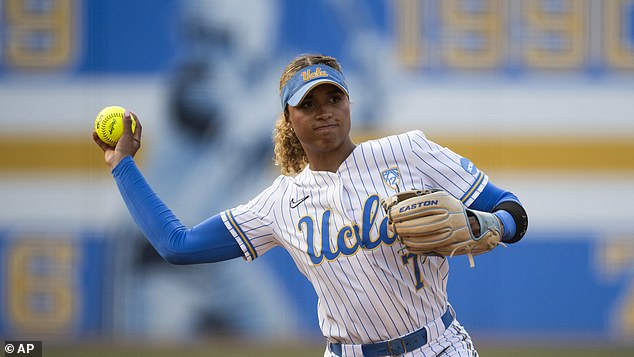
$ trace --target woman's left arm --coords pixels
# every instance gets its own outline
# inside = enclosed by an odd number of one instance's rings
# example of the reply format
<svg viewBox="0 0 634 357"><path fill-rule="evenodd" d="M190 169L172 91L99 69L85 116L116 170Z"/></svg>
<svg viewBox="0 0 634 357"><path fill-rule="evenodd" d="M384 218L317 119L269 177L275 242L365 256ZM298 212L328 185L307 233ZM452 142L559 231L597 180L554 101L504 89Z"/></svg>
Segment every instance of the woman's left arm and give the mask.
<svg viewBox="0 0 634 357"><path fill-rule="evenodd" d="M515 243L522 239L528 227L528 219L527 214L520 201L513 193L500 188L489 182L488 182L480 194L468 208L474 210L484 212L492 212L501 223L503 232L501 240L506 243ZM472 218L470 222L476 236L479 236L480 225L476 219Z"/></svg>

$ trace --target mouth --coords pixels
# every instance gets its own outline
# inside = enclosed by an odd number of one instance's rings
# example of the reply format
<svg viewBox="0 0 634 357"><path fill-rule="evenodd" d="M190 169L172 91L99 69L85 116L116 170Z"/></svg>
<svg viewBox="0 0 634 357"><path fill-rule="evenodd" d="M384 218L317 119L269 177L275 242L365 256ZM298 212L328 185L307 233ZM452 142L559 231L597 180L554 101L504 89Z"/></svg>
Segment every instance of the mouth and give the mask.
<svg viewBox="0 0 634 357"><path fill-rule="evenodd" d="M324 124L314 127L314 131L324 131L333 129L338 127L339 125L336 123L327 123L325 124Z"/></svg>

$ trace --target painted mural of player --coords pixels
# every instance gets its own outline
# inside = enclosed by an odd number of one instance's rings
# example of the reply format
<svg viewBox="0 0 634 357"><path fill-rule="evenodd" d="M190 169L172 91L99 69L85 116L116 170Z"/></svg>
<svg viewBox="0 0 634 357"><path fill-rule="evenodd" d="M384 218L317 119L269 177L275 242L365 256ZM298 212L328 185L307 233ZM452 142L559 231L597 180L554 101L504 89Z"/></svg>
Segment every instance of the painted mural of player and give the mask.
<svg viewBox="0 0 634 357"><path fill-rule="evenodd" d="M180 47L167 81L164 118L154 118L153 128L158 145L145 145L144 174L174 211L187 213L179 217L182 221L197 222L207 217L209 211L216 211L251 197L276 176L271 163L270 122L277 112L276 92L268 90L279 74L258 69L272 67L272 50L267 36L275 37L276 0L257 1L243 0L188 0L180 2L176 28ZM153 338L167 336L186 340L192 336L219 333L266 337L295 327L295 315L286 314L281 318L282 308L261 309L272 301L279 301L288 298L278 290L267 269L251 269L237 260L224 264L194 266L184 272L164 264L134 226L130 228L139 239L130 240L129 246L121 249L120 255L129 254L135 271L124 276L130 289L125 298L131 313L125 316L128 325ZM222 161L231 162L231 170L221 170L208 163ZM183 301L178 308L164 309L175 300ZM225 287L219 294L217 287Z"/></svg>
<svg viewBox="0 0 634 357"><path fill-rule="evenodd" d="M445 256L411 254L388 227L389 223L380 206L380 200L393 196L401 190L434 188L445 191L487 220L470 220L475 237L484 231L495 230L507 244L519 241L526 231L527 218L518 198L510 192L495 186L488 177L467 159L427 139L420 130L355 144L350 137L350 113L349 90L339 64L334 58L321 55L304 55L291 60L280 79L282 114L274 127L275 158L282 174L267 188L248 202L212 216L192 228L185 227L153 191L132 159L140 147L142 129L140 121L133 135L129 112L124 118L124 134L114 149L93 136L93 140L104 150L106 160L132 217L159 254L172 264L191 264L217 262L240 258L251 261L276 246L281 246L289 253L298 268L312 284L318 297L319 326L328 343L324 356L374 356L397 355L420 356L478 356L468 333L458 321L448 299L446 288L450 264ZM209 164L230 171L232 162L214 162Z"/></svg>

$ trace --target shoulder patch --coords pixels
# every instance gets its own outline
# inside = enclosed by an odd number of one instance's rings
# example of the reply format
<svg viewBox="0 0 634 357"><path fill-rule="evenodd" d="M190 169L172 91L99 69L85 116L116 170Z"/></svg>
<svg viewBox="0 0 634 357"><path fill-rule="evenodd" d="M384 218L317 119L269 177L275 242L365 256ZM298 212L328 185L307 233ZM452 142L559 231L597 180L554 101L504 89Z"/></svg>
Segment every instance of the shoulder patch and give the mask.
<svg viewBox="0 0 634 357"><path fill-rule="evenodd" d="M478 171L477 167L468 159L466 158L461 158L460 163L462 164L461 165L465 171L472 175L476 174Z"/></svg>
<svg viewBox="0 0 634 357"><path fill-rule="evenodd" d="M397 168L391 168L381 172L381 175L384 182L390 187L396 190L398 190L398 186L400 182L400 176L399 169Z"/></svg>

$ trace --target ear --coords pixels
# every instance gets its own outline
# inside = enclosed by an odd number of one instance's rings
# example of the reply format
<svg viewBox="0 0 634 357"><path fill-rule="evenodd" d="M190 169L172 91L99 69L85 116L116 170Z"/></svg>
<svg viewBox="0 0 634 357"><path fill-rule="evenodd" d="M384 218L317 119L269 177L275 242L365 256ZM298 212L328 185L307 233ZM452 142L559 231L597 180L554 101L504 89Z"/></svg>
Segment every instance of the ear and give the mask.
<svg viewBox="0 0 634 357"><path fill-rule="evenodd" d="M289 124L289 125L291 124L290 117L290 112L287 105L287 107L283 110L285 111L283 113L285 122Z"/></svg>
<svg viewBox="0 0 634 357"><path fill-rule="evenodd" d="M285 122L288 127L290 130L290 131L294 133L294 128L291 121L290 116L290 112L287 107L283 112Z"/></svg>

